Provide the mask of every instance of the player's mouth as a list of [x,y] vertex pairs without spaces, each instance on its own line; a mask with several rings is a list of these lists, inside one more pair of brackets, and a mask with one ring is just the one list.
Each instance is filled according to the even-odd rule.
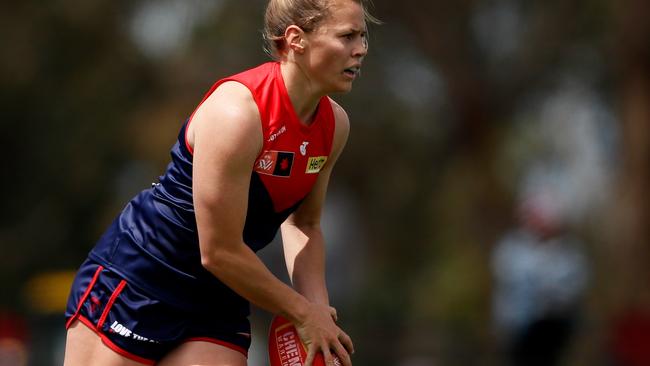
[[359,76],[361,68],[358,64],[357,66],[355,66],[344,69],[343,73],[347,76],[354,79],[355,78],[358,76]]

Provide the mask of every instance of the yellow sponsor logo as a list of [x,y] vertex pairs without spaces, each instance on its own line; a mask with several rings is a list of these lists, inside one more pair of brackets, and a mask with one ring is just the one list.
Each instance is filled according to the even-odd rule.
[[315,157],[310,157],[308,160],[306,169],[305,173],[309,174],[318,173],[322,168],[327,160],[327,156],[319,156]]

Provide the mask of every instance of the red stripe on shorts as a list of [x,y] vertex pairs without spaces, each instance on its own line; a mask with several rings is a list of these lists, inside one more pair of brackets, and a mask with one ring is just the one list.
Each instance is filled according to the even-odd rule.
[[121,280],[117,287],[109,299],[103,312],[96,326],[97,330],[100,330],[104,323],[112,306],[119,295],[125,286],[126,285],[126,281],[125,280]]
[[66,324],[66,329],[68,329],[72,323],[78,316],[83,304],[86,300],[95,284],[101,272],[104,268],[103,266],[99,265],[90,283],[82,296],[79,301],[75,314],[70,318]]
[[80,323],[82,323],[98,335],[106,346],[118,354],[124,357],[134,361],[148,365],[154,365],[155,361],[138,356],[131,353],[121,348],[114,343],[104,334],[100,331],[95,328],[91,321],[83,316],[79,316]]

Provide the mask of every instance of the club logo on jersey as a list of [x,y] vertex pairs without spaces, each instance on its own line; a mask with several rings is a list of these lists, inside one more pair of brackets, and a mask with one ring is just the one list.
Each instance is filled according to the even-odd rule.
[[307,174],[312,174],[320,172],[320,171],[324,165],[327,160],[327,156],[319,156],[315,157],[311,157],[308,159],[307,166],[305,172]]
[[309,143],[308,141],[303,141],[300,147],[300,151],[301,155],[305,156],[307,152],[306,148]]
[[254,168],[255,172],[268,175],[284,177],[290,176],[292,166],[294,158],[293,152],[276,151],[272,150],[268,151],[265,151],[255,163]]

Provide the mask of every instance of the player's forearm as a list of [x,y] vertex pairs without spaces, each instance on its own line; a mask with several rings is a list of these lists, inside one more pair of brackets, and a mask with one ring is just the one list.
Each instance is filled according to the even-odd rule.
[[322,233],[319,227],[315,226],[300,227],[292,224],[284,224],[282,227],[282,235],[287,267],[294,289],[311,301],[318,303],[329,305],[329,299],[326,285],[325,274],[325,258],[324,241]]
[[279,314],[293,321],[301,321],[309,304],[307,299],[273,275],[249,247],[242,243],[234,248],[216,250],[209,253],[202,254],[202,264],[221,281],[241,296],[257,306],[275,314]]

